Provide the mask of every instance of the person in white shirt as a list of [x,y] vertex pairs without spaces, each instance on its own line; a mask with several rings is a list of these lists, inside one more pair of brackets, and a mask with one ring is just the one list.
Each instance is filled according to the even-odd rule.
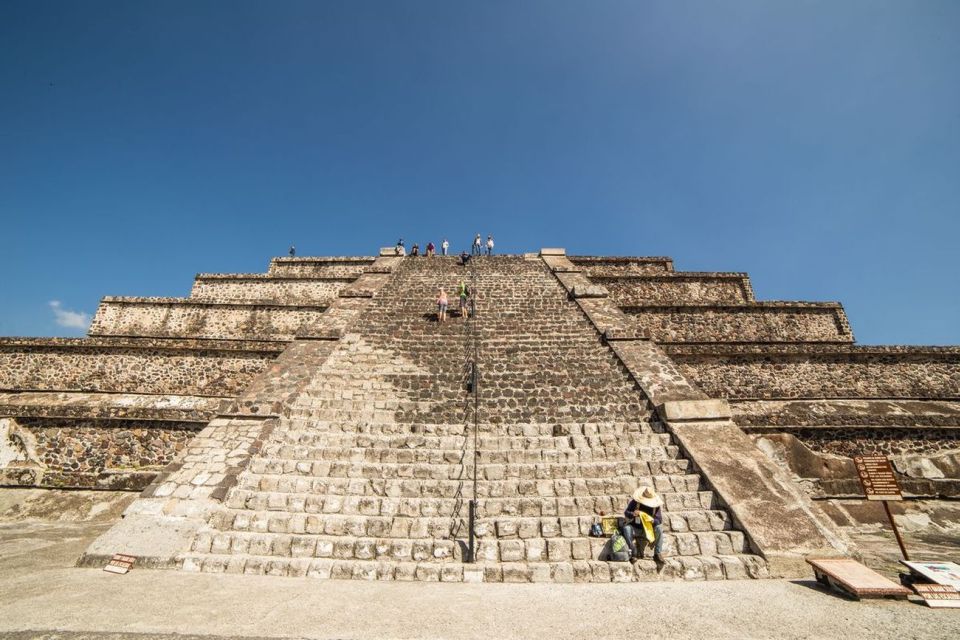
[[494,241],[492,235],[488,235],[486,243],[486,255],[489,256],[493,255]]
[[444,238],[441,244],[442,255],[447,257],[448,253],[449,244],[448,239]]

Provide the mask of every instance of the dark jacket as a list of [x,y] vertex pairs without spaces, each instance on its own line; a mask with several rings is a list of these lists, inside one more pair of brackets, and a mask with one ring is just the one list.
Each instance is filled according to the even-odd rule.
[[662,508],[660,507],[653,508],[642,505],[631,499],[626,508],[624,514],[628,522],[632,521],[634,519],[633,512],[639,510],[653,517],[654,525],[658,525],[662,523]]

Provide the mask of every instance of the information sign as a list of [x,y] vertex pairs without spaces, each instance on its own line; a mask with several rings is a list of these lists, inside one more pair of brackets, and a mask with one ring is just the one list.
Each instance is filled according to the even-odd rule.
[[880,500],[884,501],[903,500],[892,466],[886,456],[880,455],[858,456],[853,458],[858,475],[868,500]]
[[952,587],[957,590],[960,590],[960,567],[957,563],[944,561],[901,561],[904,565],[910,568],[911,572],[935,583]]

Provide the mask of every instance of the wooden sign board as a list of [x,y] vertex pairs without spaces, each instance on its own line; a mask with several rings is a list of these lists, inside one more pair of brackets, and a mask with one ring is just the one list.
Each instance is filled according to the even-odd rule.
[[104,571],[119,574],[125,574],[132,568],[137,558],[134,556],[122,554],[115,554],[111,559],[109,563],[104,567]]
[[941,585],[949,586],[960,592],[960,565],[954,562],[938,561],[900,561],[910,569],[912,573],[932,582]]
[[910,591],[854,560],[849,558],[807,558],[807,562],[813,567],[815,575],[818,581],[833,588],[849,595],[856,599],[884,597],[905,598],[910,595]]
[[960,608],[960,592],[951,586],[938,584],[927,584],[915,583],[913,588],[929,607],[936,608]]
[[880,455],[872,455],[870,456],[857,456],[853,458],[857,472],[865,493],[867,500],[879,500],[886,501],[903,500],[892,466],[886,456]]

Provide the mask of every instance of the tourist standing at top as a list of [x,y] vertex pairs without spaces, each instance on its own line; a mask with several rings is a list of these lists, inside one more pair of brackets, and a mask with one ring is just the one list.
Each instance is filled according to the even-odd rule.
[[493,255],[494,241],[492,235],[488,235],[486,243],[486,255],[489,256]]
[[446,238],[444,238],[441,244],[441,249],[443,257],[448,255],[449,242]]
[[412,246],[410,254],[411,257],[416,257],[420,255],[418,243],[414,243]]
[[435,253],[435,246],[434,244],[431,240],[426,246],[426,254],[428,257],[432,257]]
[[396,256],[405,256],[406,252],[403,239],[398,239],[395,249]]
[[482,245],[481,240],[481,236],[478,232],[475,237],[473,241],[472,247],[471,254],[472,255],[480,256],[482,251],[481,247]]
[[296,250],[295,245],[291,245],[288,251],[289,256],[294,258],[296,254]]

